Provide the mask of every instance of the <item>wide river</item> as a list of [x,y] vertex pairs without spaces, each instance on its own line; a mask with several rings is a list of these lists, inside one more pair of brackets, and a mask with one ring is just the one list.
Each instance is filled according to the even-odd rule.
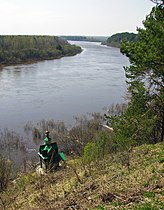
[[18,130],[28,122],[34,123],[44,119],[48,120],[52,119],[57,120],[61,120],[67,123],[73,123],[73,117],[85,114],[89,112],[102,112],[104,107],[107,107],[114,103],[120,103],[124,101],[124,96],[126,92],[126,86],[123,66],[129,65],[128,59],[120,53],[119,49],[100,45],[100,43],[88,42],[70,42],[79,45],[83,48],[83,53],[70,57],[65,57],[60,59],[37,62],[32,64],[11,66],[0,69],[0,128],[8,128]]

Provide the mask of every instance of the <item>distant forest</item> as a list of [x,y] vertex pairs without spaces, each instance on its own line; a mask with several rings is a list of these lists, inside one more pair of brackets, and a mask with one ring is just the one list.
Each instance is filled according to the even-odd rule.
[[133,41],[133,42],[137,41],[137,34],[133,33],[125,32],[121,33],[119,33],[115,34],[110,37],[104,36],[61,36],[62,39],[73,41],[83,41],[96,42],[100,42],[104,45],[110,46],[113,47],[120,47],[122,41],[124,40],[131,41],[129,42]]
[[75,41],[82,41],[97,42],[104,42],[109,38],[105,36],[75,36],[71,35],[73,36],[69,35],[71,36],[62,36],[60,37],[66,40]]
[[107,46],[116,47],[120,47],[121,44],[123,40],[126,40],[132,42],[138,41],[137,40],[138,35],[134,33],[122,32],[124,33],[119,33],[115,34],[108,38],[106,42],[102,44],[106,44]]
[[65,56],[71,56],[81,52],[83,50],[78,46],[72,45],[65,40],[55,36],[38,36],[18,35],[7,35],[3,36],[0,36],[0,65],[9,65],[35,61],[59,58]]

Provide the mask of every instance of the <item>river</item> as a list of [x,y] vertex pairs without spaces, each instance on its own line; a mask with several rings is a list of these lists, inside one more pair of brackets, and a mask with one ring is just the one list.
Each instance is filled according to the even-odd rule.
[[103,108],[115,103],[120,103],[124,101],[124,96],[126,92],[126,86],[123,66],[129,65],[128,59],[120,53],[119,49],[100,45],[100,43],[88,42],[70,42],[79,45],[83,48],[83,53],[70,57],[64,57],[60,59],[42,61],[26,65],[17,65],[5,67],[0,70],[0,128],[8,128],[18,130],[28,122],[37,122],[43,119],[48,120],[61,120],[67,123],[72,123],[74,116],[85,114],[89,112],[101,112]]

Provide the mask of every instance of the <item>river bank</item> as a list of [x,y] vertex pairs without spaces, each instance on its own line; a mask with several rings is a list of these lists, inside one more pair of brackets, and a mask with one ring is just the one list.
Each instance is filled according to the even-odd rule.
[[80,49],[82,50],[78,52],[73,54],[67,55],[61,55],[56,57],[50,58],[46,58],[38,59],[34,60],[22,61],[18,63],[5,64],[1,64],[0,62],[0,67],[1,71],[4,67],[12,66],[27,65],[33,64],[39,62],[44,61],[48,61],[58,59],[64,58],[65,57],[74,56],[82,52],[84,50]]
[[50,36],[20,35],[21,36],[15,35],[8,35],[4,36],[0,35],[0,64],[3,65],[8,65],[23,64],[27,62],[31,62],[35,61],[44,60],[54,59],[66,56],[71,56],[81,52],[82,51],[80,47],[78,46],[72,45],[65,40],[60,38],[56,36]]
[[11,182],[7,190],[0,194],[1,200],[0,205],[1,209],[12,210],[13,208],[22,210],[35,209],[81,209],[93,209],[98,210],[102,209],[105,210],[109,209],[114,210],[119,209],[117,210],[125,209],[129,210],[134,209],[163,209],[164,206],[163,201],[164,197],[163,193],[164,185],[162,177],[163,165],[163,160],[161,156],[163,149],[163,144],[157,144],[155,145],[144,145],[134,148],[130,155],[130,166],[129,171],[123,159],[123,153],[119,153],[111,155],[106,155],[105,158],[91,164],[86,164],[79,158],[67,162],[67,167],[60,169],[53,173],[48,173],[42,176],[38,176],[34,171],[20,174],[17,179]]

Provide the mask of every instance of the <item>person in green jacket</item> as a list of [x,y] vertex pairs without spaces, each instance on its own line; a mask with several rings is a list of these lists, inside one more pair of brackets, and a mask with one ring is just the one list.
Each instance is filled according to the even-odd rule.
[[[49,163],[53,165],[53,167],[55,163],[55,167],[56,169],[59,165],[59,163],[61,159],[59,155],[58,150],[57,144],[56,143],[56,147],[55,149],[53,145],[52,147],[51,137],[50,139],[49,134],[50,132],[49,131],[45,131],[45,139],[44,137],[45,146],[43,150],[46,151],[47,155],[50,159],[49,158]],[[53,144],[54,146],[54,143]]]

